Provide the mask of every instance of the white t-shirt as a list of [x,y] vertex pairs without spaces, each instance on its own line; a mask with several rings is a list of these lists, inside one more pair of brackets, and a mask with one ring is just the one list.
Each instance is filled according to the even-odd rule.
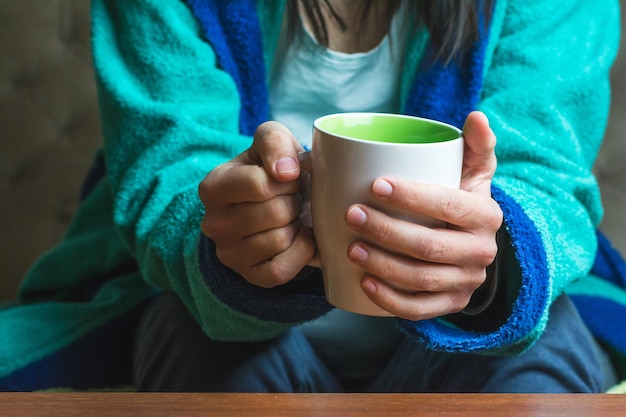
[[[393,19],[390,32],[375,48],[367,52],[349,54],[330,50],[319,45],[308,31],[301,41],[295,40],[286,50],[283,38],[279,43],[278,52],[270,79],[270,90],[269,94],[271,118],[286,125],[301,143],[310,148],[313,122],[317,117],[339,112],[362,111],[397,113],[401,110],[400,93],[400,79],[405,39],[400,35],[406,32],[402,26],[409,23],[406,18],[405,2]],[[336,309],[316,321],[302,326],[304,333],[316,351],[332,371],[340,378],[347,380],[368,378],[378,373],[387,361],[401,337],[393,319],[363,316]]]
[[[401,109],[400,96],[400,79],[404,46],[404,41],[401,36],[403,23],[401,16],[405,15],[402,9],[396,13],[391,26],[390,34],[385,37],[378,46],[368,52],[351,54],[334,51],[320,46],[309,32],[305,31],[300,41],[296,40],[283,54],[278,54],[271,76],[269,98],[271,119],[279,121],[288,127],[300,142],[308,146],[311,144],[312,124],[315,119],[321,116],[333,113],[359,111],[398,113]],[[282,39],[278,48],[279,52],[285,44]]]

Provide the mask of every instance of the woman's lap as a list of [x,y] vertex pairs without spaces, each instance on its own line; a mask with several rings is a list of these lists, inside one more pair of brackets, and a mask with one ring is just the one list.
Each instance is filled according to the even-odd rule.
[[135,345],[135,385],[139,391],[188,391],[273,392],[341,392],[345,391],[402,392],[601,392],[615,380],[605,367],[606,357],[582,322],[569,298],[562,296],[554,303],[546,331],[538,341],[523,354],[512,356],[437,352],[429,350],[412,338],[405,337],[383,371],[372,380],[348,383],[338,380],[329,370],[297,327],[274,340],[262,342],[216,342],[206,336],[174,293],[163,293],[155,299],[147,309],[139,325]]

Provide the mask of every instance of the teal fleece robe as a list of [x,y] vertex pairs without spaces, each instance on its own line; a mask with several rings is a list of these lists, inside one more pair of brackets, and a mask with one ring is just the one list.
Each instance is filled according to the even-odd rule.
[[[104,145],[96,156],[96,174],[64,239],[35,264],[24,280],[18,304],[0,310],[0,389],[40,389],[52,386],[91,388],[127,383],[131,367],[127,360],[135,322],[147,300],[158,290],[175,290],[207,335],[221,341],[267,340],[296,325],[316,319],[332,308],[323,297],[320,274],[276,289],[256,288],[216,260],[213,242],[201,235],[199,227],[204,211],[197,194],[198,184],[210,170],[248,148],[254,128],[267,117],[267,80],[278,38],[285,1],[244,0],[224,1],[93,0],[92,5],[93,52],[102,114]],[[453,351],[484,351],[514,354],[529,348],[545,328],[551,302],[576,282],[587,278],[598,246],[595,231],[602,215],[598,187],[591,170],[607,123],[609,102],[609,72],[619,42],[619,12],[616,0],[599,4],[578,0],[527,2],[519,0],[497,0],[489,26],[473,50],[468,68],[426,62],[430,51],[427,33],[417,32],[409,44],[403,71],[403,96],[405,112],[461,125],[469,110],[485,111],[497,136],[498,167],[492,193],[503,209],[505,222],[499,256],[504,266],[499,281],[500,310],[469,318],[450,317],[419,322],[398,319],[399,326],[434,349]]]

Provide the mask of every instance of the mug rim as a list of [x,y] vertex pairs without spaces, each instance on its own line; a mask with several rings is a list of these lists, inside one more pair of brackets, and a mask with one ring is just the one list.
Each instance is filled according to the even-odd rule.
[[[314,128],[324,134],[352,141],[374,145],[395,146],[435,146],[460,140],[463,140],[463,131],[459,128],[453,125],[438,120],[398,113],[372,112],[339,112],[332,113],[316,118],[313,123]],[[346,116],[363,117],[381,117],[395,119],[407,119],[425,122],[443,127],[455,132],[458,136],[447,140],[428,142],[389,142],[378,140],[369,140],[332,132],[327,129],[320,126],[325,120],[346,117]]]

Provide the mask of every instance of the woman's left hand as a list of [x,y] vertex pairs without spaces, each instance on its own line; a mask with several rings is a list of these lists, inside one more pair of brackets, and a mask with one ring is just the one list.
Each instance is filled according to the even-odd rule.
[[382,308],[399,317],[411,320],[422,320],[458,312],[466,307],[473,293],[485,280],[487,267],[494,261],[497,251],[496,234],[502,223],[502,210],[491,197],[491,181],[496,168],[495,145],[496,139],[484,114],[475,111],[468,116],[464,128],[465,147],[461,186],[459,190],[391,178],[379,178],[372,185],[372,193],[381,202],[440,220],[447,223],[447,228],[432,228],[392,218],[368,206],[357,204],[347,208],[346,223],[365,240],[353,243],[348,249],[348,258],[366,272],[361,284],[362,288],[371,299]]

